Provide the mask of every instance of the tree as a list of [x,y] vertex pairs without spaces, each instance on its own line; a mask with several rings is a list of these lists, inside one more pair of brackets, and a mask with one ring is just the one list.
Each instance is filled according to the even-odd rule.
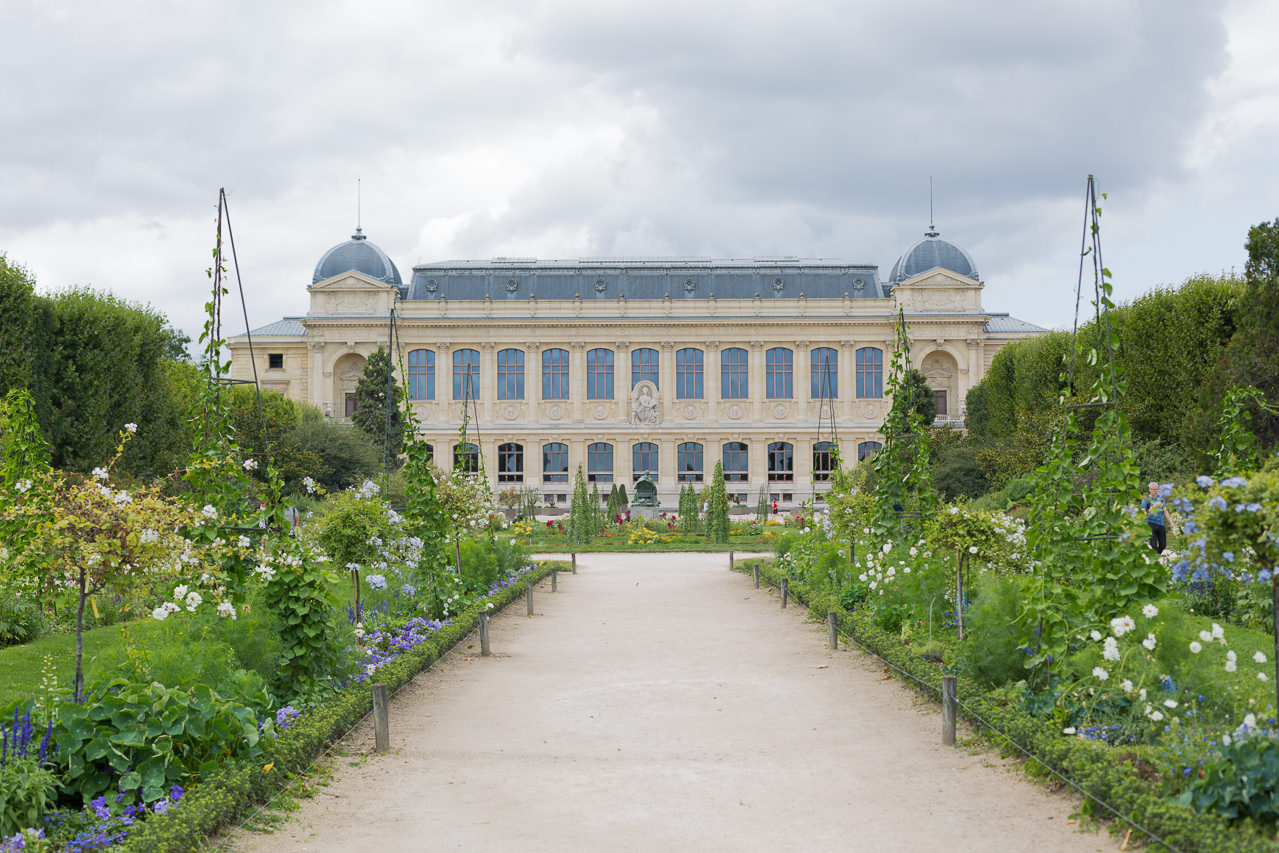
[[0,325],[0,394],[16,388],[26,388],[30,382],[31,362],[30,335],[33,321],[35,300],[35,281],[24,268],[8,260],[5,254],[0,253],[0,316],[5,320]]
[[[1259,224],[1250,229],[1247,241],[1248,260],[1245,266],[1245,284],[1241,302],[1247,308],[1237,317],[1237,328],[1226,352],[1226,359],[1232,385],[1253,387],[1260,391],[1271,410],[1279,407],[1279,217],[1272,222]],[[1279,416],[1261,407],[1253,412],[1256,434],[1262,448],[1269,448],[1279,444]]]
[[921,371],[911,369],[906,372],[902,393],[906,400],[906,404],[918,414],[921,423],[930,427],[936,419],[937,415],[936,403],[933,390],[928,384],[927,379]]
[[356,407],[352,420],[355,424],[383,453],[383,463],[388,469],[398,467],[398,460],[403,444],[403,416],[398,407],[399,393],[388,353],[384,347],[380,346],[367,360],[363,374],[359,380],[355,391]]
[[566,538],[570,544],[580,545],[589,542],[595,531],[595,514],[589,503],[590,499],[587,489],[582,467],[579,465],[576,472],[574,490],[570,510],[570,515],[566,531]]
[[319,461],[315,469],[305,473],[330,492],[339,491],[376,476],[380,468],[380,449],[372,446],[361,431],[326,420],[320,410],[314,407],[301,405],[298,421],[289,437],[302,451],[315,456]]
[[729,539],[729,533],[728,502],[722,462],[717,460],[707,498],[708,508],[705,523],[707,533],[712,542],[719,543],[726,543]]

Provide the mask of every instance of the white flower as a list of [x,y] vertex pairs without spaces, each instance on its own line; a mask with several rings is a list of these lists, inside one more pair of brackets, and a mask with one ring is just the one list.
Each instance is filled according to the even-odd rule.
[[223,618],[229,618],[233,620],[237,618],[235,608],[232,602],[224,601],[218,604],[217,611],[218,615]]
[[1221,625],[1212,622],[1211,633],[1212,637],[1219,640],[1224,640],[1224,631]]
[[1119,684],[1120,688],[1126,692],[1131,693],[1133,690],[1134,686],[1131,680],[1126,679]]
[[1149,650],[1153,651],[1157,643],[1156,639],[1153,633],[1149,633],[1146,639],[1142,640],[1142,645]]
[[92,472],[93,475],[96,479],[105,480],[109,477],[109,473],[106,468],[100,467],[95,467]]
[[164,620],[169,615],[169,611],[165,607],[161,606],[154,609],[151,614],[154,619],[159,620]]
[[251,540],[246,535],[240,535],[237,541],[239,546],[243,548],[249,548],[252,544]]
[[1257,672],[1257,679],[1264,682],[1268,680],[1266,673],[1262,672]]
[[1197,641],[1190,641],[1189,648],[1192,653],[1198,654],[1202,649],[1202,645]]
[[32,485],[32,481],[29,479],[21,479],[15,483],[15,489],[20,493],[25,493],[31,489]]
[[258,462],[252,458],[247,458],[242,464],[243,469],[246,471],[252,471],[258,469]]
[[1159,710],[1153,710],[1149,716],[1152,721],[1158,722],[1162,720],[1164,716]]
[[1148,618],[1154,618],[1158,613],[1158,609],[1153,603],[1147,604],[1142,608],[1143,615]]
[[308,494],[314,494],[316,486],[315,481],[309,476],[303,478],[303,483]]
[[175,587],[173,593],[175,600],[182,599],[187,595],[189,588],[187,585],[180,585]]
[[1145,701],[1147,697],[1147,692],[1145,688],[1141,688],[1138,695],[1141,701]]
[[1093,668],[1092,674],[1101,681],[1106,681],[1109,677],[1108,671],[1099,666]]
[[978,554],[978,549],[975,545],[969,547],[968,552],[973,555]]
[[202,509],[201,513],[205,518],[212,519],[217,519],[217,509],[211,505],[206,504]]
[[1125,616],[1117,617],[1111,620],[1110,625],[1115,636],[1120,637],[1135,628],[1135,622],[1131,617]]
[[1117,661],[1121,658],[1117,642],[1114,637],[1107,637],[1104,645],[1103,656],[1104,660]]
[[193,591],[188,593],[185,600],[186,608],[189,612],[194,612],[203,601],[202,596],[197,592]]
[[1234,673],[1237,669],[1237,664],[1235,660],[1231,659],[1226,661],[1225,666],[1225,671],[1229,673]]
[[1090,632],[1090,636],[1093,641],[1099,641],[1103,638],[1100,632],[1094,629]]
[[886,555],[890,553],[891,549],[891,543],[885,543],[882,547],[882,553]]
[[1228,650],[1226,654],[1227,660],[1233,662],[1237,660],[1237,656],[1235,650]]
[[1170,709],[1174,709],[1178,707],[1177,701],[1173,699],[1168,699],[1163,702],[1164,706]]
[[254,569],[255,573],[259,574],[264,580],[269,581],[274,577],[275,571],[273,567],[264,564],[258,566]]
[[124,506],[132,503],[132,496],[124,491],[119,491],[114,494],[112,498],[113,502],[116,506]]
[[1072,735],[1076,734],[1076,728],[1072,726],[1063,729],[1063,734]]
[[137,423],[130,422],[125,424],[124,427],[130,434],[136,433],[137,429]]
[[1254,713],[1247,713],[1242,724],[1249,729],[1256,728],[1256,718]]
[[1207,643],[1211,643],[1213,639],[1212,632],[1205,630],[1199,632],[1199,637],[1203,642]]
[[146,544],[158,541],[159,535],[157,531],[150,529],[144,529],[139,536],[140,542]]
[[1266,655],[1262,651],[1257,651],[1253,656],[1254,661],[1259,664],[1266,663],[1267,659]]

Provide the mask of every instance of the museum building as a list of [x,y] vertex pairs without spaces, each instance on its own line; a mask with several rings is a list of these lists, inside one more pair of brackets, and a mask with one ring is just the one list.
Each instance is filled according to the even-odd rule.
[[[547,502],[567,504],[577,466],[605,493],[614,482],[632,483],[644,474],[656,483],[661,504],[674,507],[683,483],[708,483],[716,462],[722,462],[730,496],[751,503],[762,490],[784,507],[819,497],[829,482],[836,439],[844,459],[862,459],[882,446],[879,431],[891,402],[884,394],[899,307],[908,323],[912,360],[934,389],[939,423],[962,427],[964,395],[984,376],[996,352],[1010,341],[1046,330],[982,307],[983,284],[971,255],[930,229],[900,256],[885,281],[876,266],[841,260],[764,257],[742,260],[625,257],[552,260],[504,257],[416,265],[407,284],[392,260],[359,230],[323,254],[313,271],[309,310],[230,339],[233,379],[254,380],[250,337],[261,387],[318,407],[330,418],[349,419],[367,356],[388,342],[394,312],[401,385],[406,387],[436,459],[445,468],[458,464],[485,471],[495,489],[537,488]],[[458,434],[464,412],[469,413],[468,442],[460,446]]]

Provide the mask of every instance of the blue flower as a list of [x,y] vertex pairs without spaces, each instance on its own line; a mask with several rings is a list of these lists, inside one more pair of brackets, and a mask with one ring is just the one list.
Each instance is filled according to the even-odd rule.
[[171,799],[175,804],[181,799],[184,794],[184,789],[179,785],[175,784],[172,788],[170,794]]
[[1233,562],[1234,558],[1234,554],[1231,552],[1223,552],[1222,559],[1228,562]]
[[1236,476],[1222,481],[1222,486],[1228,488],[1242,487],[1247,485],[1247,481],[1245,478]]
[[1215,482],[1211,476],[1201,475],[1196,478],[1196,482],[1200,487],[1205,488],[1211,487]]
[[1226,501],[1219,496],[1215,496],[1209,500],[1208,505],[1209,507],[1214,508],[1220,511],[1224,511],[1228,509],[1228,505]]

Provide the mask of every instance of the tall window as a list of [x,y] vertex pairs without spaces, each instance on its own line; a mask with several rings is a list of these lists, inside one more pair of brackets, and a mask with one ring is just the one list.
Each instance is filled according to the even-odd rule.
[[836,349],[822,346],[811,351],[810,370],[812,399],[834,399],[838,397],[838,384],[837,380],[838,366]]
[[587,399],[612,399],[614,395],[614,354],[612,350],[600,348],[587,351]]
[[543,482],[568,482],[568,449],[566,444],[560,443],[550,443],[543,446]]
[[767,453],[768,463],[768,482],[790,482],[794,480],[794,469],[793,446],[786,442],[775,442],[769,444]]
[[653,482],[658,480],[658,447],[655,443],[647,442],[642,442],[633,445],[633,479],[637,481],[641,475],[647,475]]
[[659,387],[659,363],[657,350],[649,348],[640,348],[632,351],[632,387],[642,381],[650,381]]
[[943,417],[948,415],[947,402],[947,390],[938,390],[934,392],[934,400],[937,416]]
[[748,370],[748,354],[746,350],[741,348],[729,348],[722,351],[721,356],[721,399],[746,399],[749,395]]
[[569,354],[567,350],[561,349],[550,349],[543,352],[542,357],[542,400],[558,400],[569,399]]
[[517,443],[505,443],[498,446],[497,468],[498,472],[497,479],[499,483],[516,483],[523,482],[523,446]]
[[676,351],[676,397],[680,399],[703,399],[703,353],[700,349],[692,348],[687,348]]
[[722,464],[726,482],[746,482],[748,478],[748,448],[746,444],[741,442],[730,442],[724,444],[722,448]]
[[866,347],[857,350],[855,355],[856,361],[856,393],[859,398],[873,397],[877,398],[883,396],[883,371],[882,366],[883,354],[881,350],[871,347]]
[[882,443],[874,441],[866,441],[857,444],[857,458],[859,462],[863,461],[882,450]]
[[480,469],[480,459],[479,446],[468,442],[454,445],[454,467],[466,473],[477,473]]
[[703,481],[703,447],[700,443],[692,442],[687,442],[677,445],[677,478],[679,482],[690,482],[699,483]]
[[830,480],[836,465],[836,456],[835,445],[831,442],[816,442],[813,447],[813,481],[818,482],[825,482]]
[[408,358],[408,387],[410,399],[417,400],[435,400],[435,354],[432,350],[418,349],[410,352]]
[[789,348],[770,348],[766,353],[766,396],[771,399],[776,398],[793,398],[793,353]]
[[453,399],[457,400],[472,399],[478,399],[480,390],[479,381],[479,352],[472,349],[459,349],[453,353]]
[[613,446],[607,443],[600,442],[587,445],[587,481],[608,483],[613,481]]
[[497,356],[498,386],[498,400],[524,400],[525,354],[522,350],[514,349],[506,349],[499,351]]

